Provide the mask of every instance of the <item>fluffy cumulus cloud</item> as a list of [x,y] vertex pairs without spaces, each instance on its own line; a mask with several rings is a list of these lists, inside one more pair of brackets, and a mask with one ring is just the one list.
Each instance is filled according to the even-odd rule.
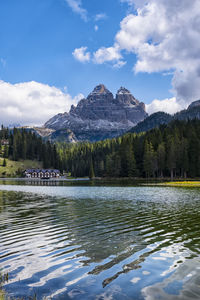
[[121,59],[121,55],[118,47],[115,45],[116,46],[107,48],[103,47],[97,50],[94,54],[94,61],[99,64],[101,64],[105,62],[114,61],[119,61]]
[[134,66],[135,72],[159,72],[165,70],[175,70],[175,76],[186,72],[195,72],[194,67],[199,60],[199,55],[200,45],[196,42],[200,37],[200,4],[199,0],[193,0],[192,2],[189,0],[171,0],[165,1],[149,0],[146,5],[142,4],[138,1],[134,1],[137,6],[137,15],[129,14],[121,23],[121,28],[116,36],[116,40],[121,50],[125,49],[137,55],[137,64]]
[[[138,0],[121,0],[121,2],[126,2],[133,7],[133,13],[129,13],[120,23],[120,30],[116,33],[114,45],[107,48],[102,47],[93,54],[95,63],[101,64],[109,61],[116,65],[124,65],[123,55],[126,53],[132,54],[137,58],[136,63],[133,67],[135,73],[142,72],[172,72],[173,76],[172,83],[172,90],[178,104],[183,103],[187,104],[192,101],[200,98],[200,39],[200,0]],[[165,102],[161,102],[160,107],[162,107]]]
[[[87,47],[83,47],[77,48],[72,53],[75,59],[83,63],[89,62],[91,61],[97,64],[102,64],[106,62],[111,63],[112,63],[114,68],[121,68],[124,64],[125,66],[126,62],[122,60],[122,55],[121,55],[119,47],[118,47],[115,45],[114,47],[110,47],[106,48],[107,47],[102,47],[96,51],[92,56],[91,53],[86,50],[88,49]],[[98,26],[95,26],[95,31],[99,30],[98,29]]]
[[73,11],[74,12],[80,15],[83,20],[86,21],[87,21],[87,10],[82,7],[82,3],[81,0],[65,0],[66,2]]
[[76,60],[77,60],[83,63],[85,62],[89,62],[90,60],[90,52],[87,52],[87,47],[79,47],[81,48],[77,48],[72,52],[74,53],[72,53]]
[[185,108],[185,102],[181,103],[177,101],[176,97],[174,97],[172,98],[160,100],[154,99],[151,103],[146,105],[146,110],[148,114],[151,114],[159,111],[163,111],[169,113],[169,114],[173,114]]
[[8,125],[11,123],[15,123],[23,125],[41,125],[45,123],[48,119],[58,113],[68,111],[71,105],[76,103],[84,96],[80,94],[73,98],[68,94],[63,92],[59,89],[55,87],[32,81],[23,83],[13,84],[7,83],[9,82],[0,81],[0,101],[1,105],[0,116],[0,123],[3,124]]

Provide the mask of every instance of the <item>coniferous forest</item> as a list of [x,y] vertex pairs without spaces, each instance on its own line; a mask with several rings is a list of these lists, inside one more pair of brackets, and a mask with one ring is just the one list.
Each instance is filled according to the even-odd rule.
[[13,160],[28,159],[42,161],[44,168],[58,168],[62,172],[69,172],[74,177],[82,177],[89,176],[90,178],[97,177],[125,177],[158,178],[171,177],[194,178],[200,176],[200,120],[193,120],[191,121],[174,121],[167,125],[162,125],[158,128],[139,134],[129,133],[117,138],[102,141],[93,143],[86,142],[74,144],[60,143],[53,144],[48,141],[46,142],[40,137],[30,131],[23,129],[16,129],[10,130],[2,127],[0,131],[0,140],[5,139],[9,140],[9,145],[4,147],[4,158],[9,158]]
[[[43,161],[43,168],[49,168],[51,167],[56,168],[60,168],[60,161],[56,149],[56,145],[52,144],[49,142],[44,142],[41,137],[36,136],[36,134],[26,130],[27,129],[18,129],[14,128],[13,130],[9,130],[9,129],[2,126],[0,132],[0,141],[5,140],[9,142],[9,145],[4,146],[4,155],[3,153],[4,158],[9,158],[14,161],[30,159],[31,160]],[[3,147],[1,144],[0,142],[0,147]]]
[[70,172],[75,177],[89,176],[92,177],[139,177],[147,178],[154,177],[160,178],[167,177],[175,178],[180,177],[184,178],[189,177],[194,178],[200,176],[200,120],[193,120],[191,121],[174,121],[167,125],[163,125],[158,128],[139,134],[129,133],[121,137],[94,143],[83,143],[71,145],[61,144],[57,145],[60,158],[62,162],[63,168]]

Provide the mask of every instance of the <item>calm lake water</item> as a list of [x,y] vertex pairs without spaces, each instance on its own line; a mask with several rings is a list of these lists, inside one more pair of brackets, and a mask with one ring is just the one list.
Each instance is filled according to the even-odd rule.
[[28,299],[36,294],[38,299],[97,299],[101,300],[124,299],[153,299],[200,299],[200,189],[151,187],[49,186],[39,186],[11,184],[7,182],[7,185],[0,184],[0,267],[2,273],[9,273],[9,281],[3,286],[10,296],[21,297]]

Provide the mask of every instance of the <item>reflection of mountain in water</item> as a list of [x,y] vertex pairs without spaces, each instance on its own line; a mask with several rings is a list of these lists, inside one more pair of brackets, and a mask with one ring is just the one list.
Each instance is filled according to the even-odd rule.
[[[154,286],[163,289],[176,280],[186,280],[191,268],[182,276],[176,277],[186,264],[192,265],[193,257],[199,254],[200,239],[199,234],[199,213],[200,209],[199,196],[197,192],[178,189],[134,188],[87,188],[88,198],[79,199],[85,188],[65,188],[55,187],[51,197],[45,194],[37,195],[11,192],[0,194],[0,205],[4,204],[3,218],[0,219],[1,243],[0,250],[1,264],[10,274],[10,280],[7,286],[8,291],[15,291],[17,285],[20,296],[31,294],[33,288],[42,296],[58,295],[64,293],[66,299],[71,294],[77,300],[81,293],[81,299],[93,299],[94,293],[100,295],[103,291],[102,287],[111,288],[116,284],[120,286],[118,293],[125,298],[130,296],[134,289],[136,300],[141,288],[144,296],[155,293]],[[154,275],[146,281],[144,275],[140,289],[131,283],[132,277],[141,278],[142,272],[146,269]],[[195,258],[196,267],[200,267],[200,262]],[[59,196],[60,188],[65,196]],[[156,283],[162,281],[164,285]],[[169,276],[171,272],[175,277]],[[79,289],[75,293],[74,289]]]

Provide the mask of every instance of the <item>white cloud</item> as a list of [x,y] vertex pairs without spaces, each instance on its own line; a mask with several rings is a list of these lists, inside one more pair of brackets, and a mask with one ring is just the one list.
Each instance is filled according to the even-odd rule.
[[174,96],[173,98],[169,98],[162,100],[156,100],[158,99],[153,100],[150,104],[146,104],[146,110],[148,114],[151,114],[159,111],[163,111],[169,113],[169,114],[173,114],[183,109],[185,105],[182,103],[178,102],[176,98]]
[[107,18],[107,15],[104,13],[98,13],[100,14],[96,14],[94,18],[96,22],[97,21],[103,20]]
[[94,27],[95,32],[96,30],[97,32],[99,28],[96,24]]
[[80,61],[81,62],[89,62],[90,60],[90,52],[87,52],[87,47],[79,47],[81,48],[77,48],[72,52],[74,53],[72,53],[76,60]]
[[59,89],[55,87],[40,83],[34,81],[14,84],[8,83],[9,82],[0,81],[0,104],[1,108],[0,113],[0,123],[7,125],[11,123],[18,123],[22,125],[40,125],[44,124],[47,120],[56,114],[64,112],[69,110],[72,104],[76,104],[84,96],[80,94],[73,99],[69,94],[63,92]]
[[82,7],[82,3],[81,0],[65,0],[69,6],[73,11],[74,12],[80,15],[83,20],[86,21],[87,21],[87,10]]
[[121,55],[118,47],[116,46],[112,47],[107,48],[103,47],[97,50],[94,54],[94,62],[100,64],[105,63],[103,62],[107,62],[114,61],[115,62],[121,59]]
[[114,68],[118,69],[124,66],[125,64],[126,66],[126,61],[119,60],[113,65],[113,69]]
[[[149,73],[156,72],[173,72],[172,86],[174,95],[177,99],[178,104],[184,102],[188,104],[192,101],[200,98],[200,43],[198,42],[200,39],[200,0],[139,0],[121,0],[121,2],[126,2],[134,8],[133,13],[126,16],[120,24],[120,30],[116,33],[114,45],[108,48],[102,47],[94,53],[95,62],[101,64],[108,61],[113,61],[114,65],[118,61],[122,61],[124,53],[133,54],[136,59],[136,63],[134,67],[134,72],[145,72]],[[112,56],[111,52],[116,54]]]

